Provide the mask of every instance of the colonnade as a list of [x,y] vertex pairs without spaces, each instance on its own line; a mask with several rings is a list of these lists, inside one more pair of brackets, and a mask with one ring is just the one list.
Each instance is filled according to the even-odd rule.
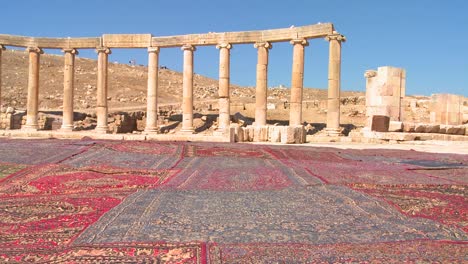
[[[340,116],[341,48],[341,42],[345,42],[345,37],[334,31],[324,37],[329,43],[328,94],[328,106],[326,131],[331,134],[339,134]],[[290,42],[293,49],[290,107],[290,126],[298,126],[302,124],[302,107],[305,47],[309,44],[307,38],[291,38]],[[269,52],[273,45],[268,41],[254,42],[254,46],[257,50],[255,120],[255,126],[265,126],[267,122],[268,63]],[[218,131],[223,133],[228,131],[230,124],[230,51],[233,46],[230,42],[220,42],[215,46],[219,51],[219,122]],[[194,134],[193,117],[193,96],[194,54],[196,50],[196,45],[186,44],[181,46],[183,53],[183,87],[182,110],[182,133]],[[158,70],[160,47],[156,46],[147,47],[148,55],[147,110],[145,133],[158,133]],[[97,103],[96,107],[97,125],[95,129],[96,133],[106,133],[108,129],[107,117],[108,111],[107,99],[108,85],[108,57],[111,52],[110,47],[100,46],[95,49],[98,55],[97,66]],[[29,70],[26,124],[21,128],[28,130],[38,130],[38,102],[40,56],[44,51],[39,47],[26,47],[29,54]],[[63,122],[61,127],[61,131],[73,131],[73,109],[74,67],[75,57],[78,53],[77,48],[63,48],[64,60]],[[3,45],[0,45],[0,85],[1,83],[1,51],[5,49]],[[1,99],[1,85],[0,87],[0,101]]]

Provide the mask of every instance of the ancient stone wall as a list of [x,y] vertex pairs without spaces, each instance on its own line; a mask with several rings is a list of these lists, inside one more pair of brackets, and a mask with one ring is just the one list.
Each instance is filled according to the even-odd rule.
[[464,118],[464,103],[465,99],[464,96],[452,94],[432,94],[432,99],[430,107],[430,123],[449,125],[459,125],[463,124]]

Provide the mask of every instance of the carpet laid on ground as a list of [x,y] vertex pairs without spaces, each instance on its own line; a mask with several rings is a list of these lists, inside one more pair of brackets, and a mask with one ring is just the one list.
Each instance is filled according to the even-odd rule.
[[401,263],[407,262],[452,263],[468,262],[468,155],[438,154],[396,150],[348,150],[316,147],[214,143],[194,143],[85,140],[24,140],[0,139],[0,262],[17,263],[31,262],[60,263],[345,263],[364,262]]

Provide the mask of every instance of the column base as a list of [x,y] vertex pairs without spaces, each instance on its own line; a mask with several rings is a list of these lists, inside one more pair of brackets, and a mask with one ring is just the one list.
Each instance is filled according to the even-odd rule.
[[337,128],[325,128],[325,134],[328,136],[341,136],[343,135],[341,131],[341,129]]
[[72,132],[74,128],[73,125],[62,125],[60,129],[58,130],[61,132]]
[[23,125],[21,128],[21,130],[26,131],[37,131],[39,130],[39,126],[37,125]]
[[157,127],[153,128],[145,128],[145,130],[143,132],[147,134],[159,134],[160,132],[159,128]]
[[181,134],[194,134],[195,132],[194,128],[182,128],[180,131]]
[[96,127],[94,131],[97,133],[102,134],[106,134],[110,131],[108,131],[108,126],[99,126],[97,127]]

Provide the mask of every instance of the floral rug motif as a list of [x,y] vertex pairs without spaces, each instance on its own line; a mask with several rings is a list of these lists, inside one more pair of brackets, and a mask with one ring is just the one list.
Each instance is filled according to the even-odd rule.
[[293,146],[214,143],[84,140],[30,140],[0,139],[0,263],[316,263],[468,263],[468,155],[441,154],[396,150],[362,150]]

